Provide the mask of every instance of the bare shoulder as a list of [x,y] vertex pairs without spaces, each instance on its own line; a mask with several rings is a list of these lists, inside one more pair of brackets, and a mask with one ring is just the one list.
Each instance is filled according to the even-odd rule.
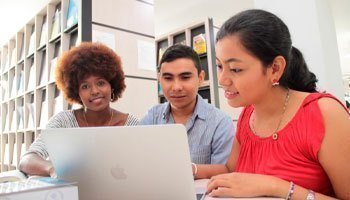
[[345,119],[350,120],[350,116],[345,107],[341,105],[341,103],[334,99],[332,98],[326,97],[318,100],[318,104],[320,108],[322,114],[325,119],[329,118],[334,119]]

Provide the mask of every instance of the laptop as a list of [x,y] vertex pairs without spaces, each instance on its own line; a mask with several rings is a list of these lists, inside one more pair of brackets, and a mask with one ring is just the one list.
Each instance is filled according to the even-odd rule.
[[186,131],[184,126],[173,124],[171,125],[108,127],[70,128],[54,129],[48,129],[42,130],[42,138],[46,144],[51,160],[55,168],[58,178],[67,181],[78,182],[79,197],[83,200],[94,199],[104,199],[133,200],[143,199],[158,200],[195,200],[202,195],[196,195],[195,190]]

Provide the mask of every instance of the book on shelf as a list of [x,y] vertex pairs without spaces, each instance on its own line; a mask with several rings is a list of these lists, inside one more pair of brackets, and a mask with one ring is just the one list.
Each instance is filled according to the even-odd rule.
[[[58,114],[61,111],[63,111],[63,105],[64,101],[63,96],[61,93],[59,95],[55,97],[54,101],[53,114],[54,115]],[[58,90],[57,88],[56,90]]]
[[161,47],[160,49],[159,47],[158,54],[158,63],[160,63],[162,57],[167,48],[168,47]]
[[4,56],[3,65],[3,70],[4,72],[7,68],[8,70],[8,63],[9,65],[8,60],[8,55],[6,55]]
[[9,161],[10,147],[8,141],[5,145],[4,153],[3,156],[4,156],[3,159],[3,163],[7,165],[11,164],[10,163]]
[[34,103],[26,103],[26,105],[28,112],[28,118],[26,126],[29,130],[30,129],[34,128]]
[[7,86],[8,88],[8,81],[6,79],[2,79],[1,83],[2,95],[2,99],[3,101],[5,97],[8,97],[6,95],[8,91]]
[[70,36],[70,38],[69,49],[75,46],[76,46],[78,37],[78,33],[76,31],[74,34],[73,32]]
[[5,120],[4,124],[5,126],[3,130],[3,131],[7,132],[5,131],[9,131],[9,115],[6,111],[4,119]]
[[18,106],[17,109],[17,123],[18,129],[24,129],[24,119],[23,106]]
[[60,7],[57,7],[54,15],[52,19],[52,26],[50,39],[52,39],[56,37],[61,31],[61,11]]
[[17,145],[18,144],[14,143],[13,153],[11,161],[12,161],[11,164],[11,165],[16,166],[18,161],[17,157],[18,159],[17,149]]
[[202,34],[199,34],[193,37],[193,48],[197,53],[199,55],[203,54],[207,52],[206,45],[206,43],[205,34],[201,33]]
[[78,9],[77,5],[76,0],[69,0],[68,10],[67,15],[67,20],[66,27],[69,28],[73,26],[78,23]]
[[15,66],[16,64],[16,47],[12,49],[11,57],[11,61],[10,66]]
[[9,93],[10,93],[8,88],[8,84],[9,84],[7,80],[4,80],[4,94],[3,98],[5,98],[9,97]]
[[40,116],[40,120],[39,127],[44,128],[45,128],[48,121],[48,105],[46,100],[43,100],[42,102]]
[[46,55],[46,51],[44,51],[42,55],[41,66],[40,79],[39,84],[41,85],[46,83],[48,79],[47,76],[48,78],[47,73],[47,68]]
[[43,21],[41,31],[39,46],[42,46],[46,44],[47,36],[47,20],[45,15],[43,18]]
[[[21,147],[20,157],[23,157],[26,152],[26,144],[22,142]],[[23,138],[24,138],[24,137],[23,136]]]
[[11,90],[10,97],[11,98],[12,98],[16,96],[16,84],[15,86],[16,81],[13,77]]
[[15,110],[12,110],[12,114],[10,123],[11,123],[10,127],[10,131],[16,131],[16,127],[17,129],[16,124]]
[[186,45],[186,40],[182,40],[175,43],[176,44]]
[[50,69],[49,80],[50,82],[55,80],[55,71],[58,58],[59,57],[56,57],[52,59],[50,63]]
[[21,47],[20,51],[20,55],[19,60],[25,59],[24,58],[24,52],[25,48],[24,47],[24,39],[22,39]]
[[[5,199],[19,199],[23,200],[42,199],[63,199],[78,200],[78,188],[76,185],[76,183],[63,181],[62,180],[48,177],[36,177],[28,179],[24,176],[24,178],[16,174],[7,175],[7,179],[15,181],[9,182],[0,183],[0,199],[4,198]],[[1,182],[1,176],[0,179]]]
[[[33,52],[34,54],[35,48],[35,32],[33,29],[33,31],[30,36],[28,51],[28,55],[32,54]],[[32,28],[34,29],[34,27]]]
[[19,70],[21,71],[18,73],[17,86],[17,93],[19,94],[23,93],[24,89],[23,91],[24,87],[23,88],[24,80],[24,74],[23,70]]
[[35,81],[35,77],[34,62],[30,68],[29,76],[27,86],[27,90],[33,90],[35,87],[35,83],[36,85]]

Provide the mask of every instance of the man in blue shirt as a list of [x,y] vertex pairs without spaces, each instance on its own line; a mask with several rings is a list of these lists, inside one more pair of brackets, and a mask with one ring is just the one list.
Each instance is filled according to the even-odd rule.
[[175,45],[168,48],[164,53],[160,61],[158,69],[158,78],[164,95],[168,102],[154,106],[149,110],[140,122],[141,125],[168,124],[176,123],[182,124],[186,127],[191,157],[192,162],[198,164],[225,164],[231,151],[234,134],[234,126],[230,117],[212,105],[207,103],[202,97],[198,95],[198,91],[199,87],[204,80],[205,72],[201,69],[199,57],[195,51],[190,47],[183,45]]

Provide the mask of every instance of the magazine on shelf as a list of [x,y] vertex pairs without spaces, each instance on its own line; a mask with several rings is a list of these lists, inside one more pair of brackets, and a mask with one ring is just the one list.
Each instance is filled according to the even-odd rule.
[[9,64],[8,61],[8,55],[6,55],[4,56],[3,65],[3,70],[4,72],[7,68],[8,69],[9,66],[7,65]]
[[76,0],[69,0],[69,3],[67,15],[67,22],[66,27],[69,28],[73,26],[78,23],[78,9],[77,5]]
[[203,54],[207,52],[206,45],[206,43],[205,34],[200,34],[193,37],[193,48],[197,53],[199,55]]
[[12,49],[11,56],[11,61],[10,66],[15,66],[16,64],[16,47]]
[[9,131],[9,115],[6,111],[5,115],[4,120],[5,118],[5,124],[4,122],[5,126],[3,130],[3,131],[7,132],[5,131]]
[[46,99],[42,100],[40,119],[39,127],[44,128],[45,128],[46,125],[48,121],[48,105]]
[[4,90],[3,100],[5,100],[5,98],[8,98],[9,94],[8,84],[9,84],[7,80],[3,80],[4,88],[3,86]]
[[42,46],[46,44],[47,36],[47,20],[45,15],[43,18],[43,21],[41,31],[39,46]]
[[74,34],[73,32],[70,36],[70,38],[69,49],[75,46],[76,46],[77,41],[78,37],[78,33],[76,31]]
[[4,153],[3,156],[4,154],[3,160],[3,164],[9,165],[10,164],[9,161],[9,152],[10,154],[9,145],[8,141],[5,145]]
[[24,121],[23,123],[24,119],[23,121],[24,117],[23,110],[23,106],[18,106],[17,109],[17,123],[18,129],[23,129],[24,127]]
[[29,129],[35,128],[34,127],[34,103],[26,103],[26,106],[28,110],[28,115],[27,126],[25,126]]
[[20,70],[19,74],[18,72],[17,87],[17,94],[19,94],[23,93],[24,89],[23,91],[24,86],[23,88],[24,79],[24,75],[23,70]]
[[20,51],[20,55],[19,60],[22,60],[24,57],[24,48],[25,50],[24,45],[24,39],[22,39],[21,47]]
[[160,63],[162,57],[167,48],[168,47],[161,47],[160,49],[159,47],[158,54],[158,63]]
[[16,82],[14,77],[13,77],[11,90],[10,97],[11,98],[15,97],[16,95],[16,83],[15,85]]
[[54,101],[53,114],[54,115],[58,114],[61,111],[63,111],[63,105],[64,101],[63,96],[59,91],[57,88],[56,89],[59,93],[59,95],[55,97]]
[[16,157],[18,157],[17,148],[17,143],[14,143],[13,152],[12,158],[11,161],[12,159],[11,165],[16,166],[18,162],[18,158]]
[[50,82],[55,80],[55,70],[58,58],[56,57],[52,59],[50,63],[50,67],[51,65],[50,69],[49,80]]
[[51,35],[50,39],[52,39],[56,37],[61,31],[61,11],[59,6],[57,9],[56,7],[56,10],[52,20],[52,26]]
[[[28,55],[32,55],[30,54],[34,53],[35,49],[35,32],[33,29],[33,32],[31,34],[29,44],[28,51]],[[33,28],[34,30],[34,27]]]
[[10,124],[11,122],[10,131],[14,132],[15,130],[16,132],[16,126],[17,124],[16,123],[15,110],[12,110],[12,114]]
[[27,90],[33,90],[35,87],[35,75],[34,64],[32,64],[32,66],[30,68],[29,77],[28,79]]
[[46,51],[44,51],[42,55],[41,65],[40,80],[39,84],[41,85],[47,83],[48,78],[46,77],[48,77],[47,74],[47,68],[46,55]]

